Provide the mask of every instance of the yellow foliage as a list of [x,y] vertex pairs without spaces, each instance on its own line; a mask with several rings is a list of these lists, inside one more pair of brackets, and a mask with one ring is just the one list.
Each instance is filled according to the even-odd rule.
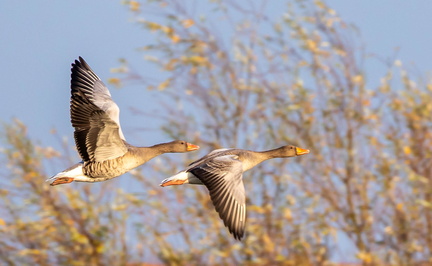
[[194,20],[190,19],[186,19],[182,21],[182,23],[183,27],[188,28],[194,25],[194,23],[195,25]]
[[207,62],[207,58],[200,56],[191,56],[193,57],[189,57],[189,61],[191,62],[200,65],[198,64],[203,64]]
[[290,209],[286,208],[284,211],[284,215],[285,219],[290,220],[288,221],[292,221],[292,213]]
[[267,204],[264,206],[265,212],[267,212],[268,213],[272,211],[273,207],[273,205],[271,204]]
[[318,7],[322,9],[325,9],[326,7],[326,5],[321,1],[318,0],[313,3]]
[[363,262],[367,264],[371,263],[373,262],[373,258],[372,254],[367,252],[362,251],[356,254],[357,258],[359,258]]
[[[124,73],[128,72],[128,68],[125,66],[120,66],[122,67],[115,68],[111,68],[110,71],[112,73]],[[142,49],[144,49],[143,47]]]
[[312,52],[316,52],[317,50],[317,43],[314,41],[310,39],[309,39],[307,40],[306,41],[306,45],[307,49],[311,50]]
[[20,153],[17,151],[12,153],[12,158],[15,159],[19,158],[20,157]]
[[363,82],[363,76],[361,75],[356,75],[352,77],[352,82],[358,84],[364,83]]
[[33,178],[38,176],[38,173],[34,172],[35,171],[31,171],[27,173],[26,173],[24,177],[25,180],[28,181]]
[[154,196],[154,195],[158,195],[160,193],[157,191],[152,189],[148,191],[148,194]]
[[[206,48],[208,48],[208,44],[203,41],[199,40],[194,40],[192,43],[192,44],[189,49],[189,51],[195,54],[200,54],[204,53]],[[219,58],[223,58],[226,56],[224,52],[222,51],[218,51],[217,50],[216,55]]]
[[428,201],[420,199],[416,200],[417,203],[424,207],[432,209],[432,203]]
[[396,206],[396,209],[399,211],[403,211],[403,204],[402,203],[398,203]]
[[287,201],[288,199],[289,204],[293,205],[296,204],[296,198],[293,196],[289,194],[286,196]]
[[328,8],[328,12],[330,15],[335,16],[336,15],[336,11],[334,9]]
[[30,255],[40,255],[41,253],[41,251],[37,249],[24,249],[20,251],[19,250],[19,255],[23,256]]
[[145,22],[147,28],[151,30],[151,31],[155,31],[160,30],[163,26],[157,23],[153,22],[146,21],[148,22]]
[[86,236],[82,234],[81,234],[76,230],[72,230],[72,240],[73,240],[81,244],[87,244],[88,242],[88,240]]
[[343,50],[338,48],[335,48],[334,50],[336,54],[338,54],[340,56],[345,57],[347,55],[346,51]]
[[264,208],[260,206],[254,205],[250,205],[252,206],[248,206],[248,210],[252,212],[256,212],[262,214],[265,212]]
[[365,99],[362,101],[362,105],[365,106],[370,106],[371,102],[369,99]]
[[161,31],[167,34],[168,35],[174,34],[174,29],[171,27],[164,26],[160,26]]
[[310,64],[306,61],[304,60],[300,60],[302,61],[299,61],[298,66],[300,67],[304,67],[309,65]]
[[408,155],[412,154],[412,150],[409,146],[405,146],[404,145],[403,150],[406,155]]
[[190,73],[193,75],[197,74],[198,70],[198,68],[194,66],[192,68],[191,66]]
[[266,235],[265,233],[262,235],[265,246],[265,249],[270,253],[274,251],[274,246],[275,246],[273,242],[270,237],[269,237],[267,233]]
[[225,258],[229,257],[230,253],[229,250],[224,251],[222,250],[218,250],[216,248],[213,252],[217,255],[221,257]]
[[112,209],[117,211],[124,210],[128,207],[127,206],[126,204],[121,204],[117,205],[114,205]]
[[121,80],[118,78],[109,78],[108,81],[108,83],[112,84],[118,87],[122,86],[121,85]]
[[158,85],[158,90],[164,90],[169,86],[171,82],[170,79],[168,79],[164,81]]
[[275,259],[276,261],[281,262],[287,263],[287,258],[281,254],[278,254]]
[[175,34],[172,34],[170,37],[170,38],[173,43],[178,43],[181,39],[179,38],[181,37]]
[[374,114],[371,114],[367,116],[366,119],[372,120],[376,120],[375,121],[379,119],[378,115]]
[[65,223],[71,227],[75,226],[74,225],[74,221],[72,219],[69,219],[65,220]]
[[202,56],[194,55],[196,56],[185,57],[185,56],[181,58],[184,63],[189,64],[195,65],[198,66],[208,65],[209,63],[207,58]]
[[413,241],[413,242],[410,243],[408,247],[408,250],[412,252],[422,252],[424,248],[423,246],[419,245]]
[[[122,244],[134,259],[147,252],[165,264],[185,265],[207,261],[213,265],[235,264],[286,265],[333,264],[327,252],[341,233],[356,234],[357,256],[361,264],[371,264],[388,255],[396,261],[408,251],[421,252],[421,245],[426,242],[424,220],[417,218],[432,209],[431,200],[418,200],[428,193],[425,176],[421,168],[432,156],[428,148],[432,134],[428,129],[432,107],[430,99],[432,83],[425,88],[410,87],[406,95],[393,87],[400,75],[386,75],[379,89],[369,93],[361,88],[351,90],[342,85],[352,82],[357,87],[364,86],[367,71],[356,55],[358,51],[350,46],[351,37],[339,36],[341,22],[322,0],[315,0],[316,17],[308,17],[306,25],[296,14],[296,8],[288,11],[276,25],[277,35],[267,30],[263,36],[253,28],[255,23],[232,25],[233,32],[242,33],[232,37],[234,45],[224,45],[225,38],[231,38],[231,30],[221,41],[200,17],[186,12],[179,21],[168,2],[125,1],[127,9],[136,12],[155,12],[155,2],[160,23],[146,21],[142,24],[148,32],[157,30],[158,37],[145,47],[147,59],[174,73],[158,82],[149,82],[149,89],[165,90],[170,86],[200,79],[194,86],[171,93],[182,102],[193,98],[199,111],[192,104],[186,115],[175,117],[175,108],[160,108],[162,117],[168,117],[163,129],[168,135],[196,139],[210,149],[221,143],[253,149],[254,143],[271,147],[280,143],[298,142],[301,147],[321,150],[317,155],[284,161],[269,162],[245,175],[246,186],[253,187],[247,197],[250,217],[243,242],[233,240],[215,211],[205,188],[163,189],[152,187],[147,179],[158,171],[159,166],[153,162],[136,181],[142,183],[143,193],[113,192],[119,181],[101,183],[96,185],[74,184],[51,188],[47,185],[40,186],[43,172],[36,167],[38,158],[20,147],[27,144],[19,142],[13,146],[16,150],[3,148],[13,177],[23,184],[23,177],[29,181],[24,188],[14,187],[14,183],[4,179],[6,189],[13,188],[7,198],[5,188],[0,189],[4,207],[16,212],[17,221],[11,216],[0,217],[0,231],[11,239],[20,240],[13,247],[28,247],[40,240],[39,250],[26,249],[19,253],[30,257],[53,247],[53,262],[57,253],[67,263],[73,264],[71,257],[103,254],[100,261],[118,265],[109,258],[120,257],[123,264],[131,264],[128,254],[122,254]],[[163,161],[166,165],[158,176],[167,174],[197,155],[193,154]],[[411,160],[404,166],[399,156],[379,149],[384,144],[387,150],[399,149],[403,155],[424,154],[424,160]],[[380,239],[389,238],[396,248],[389,246],[375,251],[368,240],[369,233]],[[277,180],[277,193],[260,177],[287,176],[290,182]],[[361,104],[366,120],[351,115],[357,106],[350,103]],[[426,141],[414,149],[412,136]],[[121,86],[120,78],[109,78],[108,83]],[[111,71],[120,73],[128,72],[126,63],[122,67]],[[230,139],[232,129],[239,132],[239,138]],[[313,53],[311,57],[296,54],[301,50]],[[352,125],[354,138],[347,134],[348,125]],[[334,31],[321,31],[322,26],[335,27]],[[142,221],[137,228],[127,228],[136,221]],[[429,249],[425,254],[413,255],[423,259],[431,253]],[[395,128],[387,128],[387,115]],[[425,127],[414,132],[412,124]],[[387,219],[379,219],[380,212],[388,214]],[[414,226],[404,226],[404,221],[413,221]],[[382,112],[375,107],[383,100]],[[261,56],[262,49],[268,50],[268,56]],[[236,48],[241,62],[235,62]],[[424,95],[412,93],[424,88]],[[179,250],[174,244],[179,241],[183,244]],[[192,36],[187,33],[197,23]],[[254,114],[253,121],[248,121],[249,113]],[[356,254],[353,250],[347,257],[351,259]],[[135,232],[132,241],[126,238]],[[331,237],[330,245],[323,242]],[[359,221],[366,226],[355,226]],[[407,182],[406,177],[412,178],[413,182]],[[184,203],[177,205],[175,198]],[[24,195],[14,200],[18,193]],[[193,10],[185,6],[184,11]]]
[[392,227],[390,226],[388,226],[384,228],[384,232],[389,235],[393,235],[394,233],[394,231]]
[[130,1],[130,7],[131,11],[135,11],[134,12],[138,11],[140,7],[140,3],[136,1]]
[[99,253],[103,253],[105,250],[105,246],[103,244],[99,244],[96,249],[97,252]]

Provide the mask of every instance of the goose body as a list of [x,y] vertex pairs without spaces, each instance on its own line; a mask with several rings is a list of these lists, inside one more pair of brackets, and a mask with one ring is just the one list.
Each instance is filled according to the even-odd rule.
[[243,172],[247,171],[266,160],[274,158],[278,158],[293,157],[309,153],[309,150],[303,149],[293,146],[288,145],[272,150],[260,152],[238,149],[221,149],[213,151],[189,165],[186,169],[162,181],[161,186],[192,184],[205,185],[209,192],[212,201],[216,210],[231,234],[239,241],[244,235],[244,231],[246,219],[246,199],[243,181]]
[[199,149],[199,147],[181,140],[177,140],[148,147],[136,147],[127,143],[120,127],[119,114],[120,110],[117,105],[112,99],[109,90],[83,59],[79,57],[72,65],[71,74],[71,96],[70,109],[72,125],[75,129],[74,136],[76,146],[82,161],[48,179],[51,185],[58,185],[74,181],[83,182],[97,182],[107,180],[121,175],[159,155],[166,153],[186,152]]

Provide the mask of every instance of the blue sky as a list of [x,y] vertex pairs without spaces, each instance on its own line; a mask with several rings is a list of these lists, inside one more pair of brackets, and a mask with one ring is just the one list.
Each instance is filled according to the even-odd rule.
[[[54,128],[63,136],[72,137],[72,129],[69,122],[69,95],[70,63],[81,54],[104,81],[111,77],[110,68],[118,66],[118,58],[123,57],[135,64],[143,67],[142,72],[158,71],[144,68],[148,65],[142,63],[142,55],[136,49],[144,44],[147,39],[155,37],[132,22],[132,15],[120,1],[52,1],[42,0],[23,3],[18,1],[0,1],[0,34],[0,71],[1,75],[0,122],[9,122],[14,117],[18,118],[28,125],[30,137],[46,145],[50,145],[53,137],[47,133]],[[432,1],[405,1],[401,0],[359,1],[332,0],[327,2],[332,7],[347,21],[356,25],[359,29],[367,49],[385,57],[393,55],[395,48],[400,48],[398,55],[406,65],[415,64],[415,68],[422,73],[430,71],[432,34],[427,34],[432,25],[432,17],[430,13]],[[149,123],[140,116],[134,116],[128,107],[140,107],[152,97],[148,91],[138,87],[128,87],[121,90],[110,88],[114,98],[122,110],[121,119],[126,137],[133,142],[146,142],[150,137],[154,141],[166,141],[157,132],[143,137],[136,129]]]
[[402,1],[404,0],[356,1],[331,0],[326,2],[346,21],[355,24],[360,31],[365,44],[369,51],[384,56],[392,56],[395,48],[401,48],[398,54],[406,66],[415,64],[418,70],[425,72],[431,70],[431,64],[432,54],[430,53],[432,42],[432,35],[429,34],[432,24],[432,19],[430,12],[432,5],[432,1]]
[[[102,79],[106,81],[111,75],[109,69],[118,66],[118,58],[124,57],[133,62],[142,61],[140,55],[134,50],[144,43],[144,39],[148,37],[144,31],[140,30],[138,25],[132,23],[127,7],[120,4],[120,1],[41,1],[31,1],[25,4],[14,1],[1,1],[0,6],[0,37],[2,41],[0,45],[0,67],[2,79],[1,88],[3,95],[0,100],[0,121],[7,122],[14,117],[18,118],[28,125],[30,137],[49,145],[51,136],[46,134],[53,128],[57,129],[60,135],[72,136],[72,128],[69,121],[69,100],[70,64],[79,56],[83,56]],[[134,94],[140,91],[126,91],[111,89],[114,98],[124,108],[123,122],[127,128],[133,118],[127,114],[127,106],[137,106],[136,100],[144,95],[130,97],[129,93]]]
[[[111,75],[110,69],[119,65],[117,60],[122,57],[136,65],[144,67],[139,72],[159,71],[154,69],[146,69],[147,65],[142,63],[142,54],[136,51],[138,47],[143,46],[147,40],[155,37],[132,22],[132,15],[126,6],[121,5],[121,1],[84,0],[64,1],[53,1],[42,0],[25,2],[17,1],[0,1],[0,71],[1,75],[0,122],[10,122],[12,118],[17,118],[26,123],[30,137],[46,146],[59,147],[58,140],[49,133],[51,129],[56,129],[59,135],[67,137],[73,145],[73,130],[69,121],[69,100],[70,64],[79,56],[83,56],[100,77],[106,82]],[[394,55],[395,48],[400,48],[398,58],[421,73],[430,73],[432,58],[432,35],[429,31],[432,27],[432,1],[413,1],[399,0],[361,1],[329,0],[328,4],[347,21],[357,25],[368,51],[381,55],[385,58]],[[147,127],[158,128],[142,116],[133,115],[129,107],[145,108],[154,96],[146,90],[137,86],[129,86],[120,90],[111,87],[112,96],[122,110],[121,117],[122,127],[127,139],[133,144],[146,145],[170,140],[156,131],[142,132],[138,128]]]

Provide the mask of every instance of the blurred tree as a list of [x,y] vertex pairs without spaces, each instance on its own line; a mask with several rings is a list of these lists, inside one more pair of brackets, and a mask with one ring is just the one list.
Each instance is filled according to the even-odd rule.
[[[432,84],[429,80],[414,80],[398,60],[391,59],[384,67],[388,70],[377,84],[367,67],[372,58],[364,50],[356,29],[346,23],[322,1],[295,0],[277,3],[265,1],[236,2],[232,1],[184,2],[176,0],[153,1],[125,1],[139,24],[152,33],[153,41],[141,49],[148,60],[163,71],[164,79],[156,81],[139,72],[124,59],[117,71],[122,75],[109,80],[117,87],[132,80],[140,82],[150,90],[159,91],[161,108],[157,118],[164,121],[163,131],[173,138],[184,138],[200,145],[204,151],[177,157],[166,156],[152,162],[152,169],[132,172],[141,193],[122,191],[109,182],[98,184],[78,184],[51,189],[45,183],[44,160],[61,155],[49,148],[36,147],[27,137],[25,126],[17,122],[4,128],[4,164],[9,167],[3,170],[0,193],[0,262],[7,264],[66,264],[121,265],[153,261],[171,265],[255,264],[260,265],[332,265],[336,256],[349,261],[359,260],[362,265],[426,265],[432,262],[432,162],[431,138]],[[244,175],[248,201],[248,216],[245,240],[239,243],[231,237],[216,213],[204,187],[186,186],[159,188],[157,181],[171,175],[188,163],[215,148],[234,147],[258,150],[278,147],[289,143],[310,149],[312,154],[300,158],[270,160]],[[344,246],[354,246],[354,253],[340,254],[349,251]]]
[[[288,1],[284,3],[219,1],[200,5],[173,0],[144,2],[139,8],[131,8],[137,17],[137,21],[154,34],[154,42],[142,48],[148,59],[167,74],[165,79],[155,84],[143,74],[130,71],[123,79],[136,78],[150,89],[160,90],[167,110],[165,131],[173,136],[183,135],[207,148],[234,147],[261,149],[276,147],[289,143],[311,149],[311,155],[302,158],[267,162],[258,169],[244,175],[249,198],[247,237],[242,244],[231,241],[214,211],[204,188],[180,187],[163,190],[168,202],[179,202],[162,207],[165,212],[172,212],[167,220],[147,229],[148,237],[163,235],[166,241],[162,247],[171,251],[158,255],[166,261],[197,260],[234,264],[242,262],[265,264],[320,265],[329,261],[344,244],[337,239],[342,233],[356,249],[356,257],[365,265],[432,263],[431,246],[431,133],[431,82],[415,83],[399,61],[392,59],[384,67],[387,71],[378,83],[367,78],[366,62],[375,59],[365,52],[356,29],[346,23],[322,1]],[[281,10],[281,18],[273,17],[274,10]],[[176,245],[176,240],[182,242],[182,248]],[[128,68],[127,62],[123,62],[123,70]],[[176,224],[175,230],[167,230]]]
[[0,196],[0,258],[1,264],[14,265],[30,265],[35,263],[39,265],[81,265],[85,262],[89,265],[123,265],[130,260],[129,246],[126,240],[126,225],[124,221],[128,218],[126,201],[125,197],[115,197],[114,193],[121,194],[121,190],[114,191],[113,187],[108,183],[93,187],[87,186],[76,189],[65,187],[58,189],[52,189],[44,182],[47,177],[43,170],[42,159],[48,159],[58,157],[59,153],[52,149],[35,146],[27,136],[27,128],[20,122],[16,120],[14,124],[4,127],[4,142],[8,144],[2,151],[5,156],[4,163],[7,167],[2,174]]

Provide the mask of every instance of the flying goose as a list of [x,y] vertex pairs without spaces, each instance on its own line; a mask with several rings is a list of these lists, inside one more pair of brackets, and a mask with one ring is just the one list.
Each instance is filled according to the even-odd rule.
[[153,158],[164,153],[176,153],[193,151],[199,149],[199,146],[180,140],[159,144],[149,147],[136,147],[127,143],[120,127],[119,114],[119,108],[112,98],[108,89],[101,80],[92,70],[83,58],[79,57],[72,65],[71,74],[71,99],[70,103],[71,123],[75,129],[74,136],[77,149],[82,161],[48,179],[51,186],[73,182],[97,182],[107,180],[121,175],[143,164]]
[[198,160],[193,162],[184,170],[171,177],[165,179],[159,184],[163,187],[172,185],[193,184],[205,185],[209,191],[211,199],[224,224],[235,239],[240,240],[244,235],[246,216],[245,191],[242,179],[242,174],[246,171],[266,160],[274,158],[278,158],[293,157],[301,155],[308,154],[309,150],[288,145],[276,149],[260,152],[238,149],[221,149],[215,150]]

